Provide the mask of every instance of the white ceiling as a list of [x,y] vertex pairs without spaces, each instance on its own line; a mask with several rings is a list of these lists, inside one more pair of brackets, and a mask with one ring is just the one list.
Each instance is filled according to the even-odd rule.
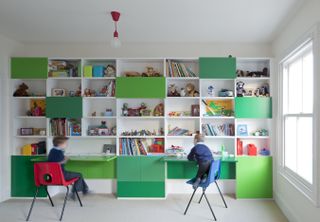
[[286,18],[294,13],[298,7],[302,4],[303,0],[112,0],[0,0],[0,33],[21,42],[50,42],[59,43],[82,42],[92,43],[110,41],[113,31],[113,25],[110,15],[106,13],[116,8],[122,13],[119,24],[120,39],[125,42],[255,42],[259,43],[271,41],[276,33],[283,25]]

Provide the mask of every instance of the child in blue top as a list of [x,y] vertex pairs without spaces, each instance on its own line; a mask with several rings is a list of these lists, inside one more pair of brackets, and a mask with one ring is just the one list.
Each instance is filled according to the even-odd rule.
[[198,171],[197,173],[195,183],[194,181],[193,188],[195,189],[199,186],[200,182],[205,182],[207,175],[209,172],[210,167],[212,160],[213,162],[213,157],[211,152],[209,148],[204,144],[204,137],[201,133],[197,133],[194,138],[194,142],[195,146],[193,147],[188,155],[188,160],[193,161],[197,161],[198,167]]
[[74,178],[79,178],[74,184],[72,190],[71,198],[75,200],[75,189],[79,192],[81,192],[81,190],[84,195],[88,194],[89,190],[89,189],[81,174],[82,173],[67,171],[65,170],[64,165],[68,161],[68,157],[64,156],[64,152],[67,147],[67,143],[68,139],[67,137],[54,137],[53,140],[53,146],[54,146],[50,151],[48,157],[48,162],[56,162],[60,164],[65,178],[65,180],[70,180]]

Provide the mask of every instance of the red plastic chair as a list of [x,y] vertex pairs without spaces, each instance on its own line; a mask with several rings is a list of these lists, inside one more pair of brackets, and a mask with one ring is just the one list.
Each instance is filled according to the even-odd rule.
[[[35,184],[37,188],[30,208],[26,221],[28,221],[30,217],[39,189],[42,186],[44,186],[47,194],[51,203],[52,207],[54,207],[54,205],[49,193],[47,189],[47,186],[65,186],[67,189],[62,210],[60,217],[60,222],[62,219],[67,199],[69,192],[69,185],[73,185],[79,178],[74,178],[70,180],[66,181],[63,174],[61,166],[59,163],[46,162],[42,162],[40,163],[35,163],[34,166],[34,176]],[[75,188],[75,192],[78,199],[81,207],[83,206],[77,191]]]

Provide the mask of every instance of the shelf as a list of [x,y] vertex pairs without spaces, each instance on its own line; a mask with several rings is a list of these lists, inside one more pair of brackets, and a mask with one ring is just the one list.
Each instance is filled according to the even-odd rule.
[[52,80],[56,80],[54,79],[59,80],[80,80],[83,78],[81,77],[48,77],[48,79]]
[[200,99],[200,97],[166,97],[166,99]]
[[119,136],[119,138],[165,138],[165,136]]
[[15,118],[22,119],[46,119],[46,117],[44,116],[18,116]]
[[102,97],[104,96],[98,97],[88,97],[84,96],[81,98],[88,99],[116,99],[116,97]]
[[192,139],[195,137],[193,136],[167,136],[168,139]]
[[88,80],[109,80],[116,79],[116,77],[83,77],[83,79]]
[[168,116],[165,118],[170,119],[198,119],[201,117],[197,116],[174,116],[172,117]]
[[232,100],[236,97],[201,97],[201,99],[210,100]]
[[236,80],[244,80],[242,81],[251,80],[270,80],[270,77],[237,77]]
[[82,136],[79,138],[86,139],[114,139],[118,137],[114,135],[106,136],[90,136],[86,135],[88,136]]
[[46,99],[46,97],[44,96],[31,96],[21,97],[17,97],[13,96],[14,99]]
[[35,135],[25,136],[17,135],[14,137],[19,138],[47,138],[47,136]]
[[86,119],[114,119],[118,117],[115,116],[86,116],[82,118]]
[[164,119],[164,116],[120,116],[119,119]]
[[167,80],[199,80],[199,77],[166,77]]
[[269,139],[269,136],[236,136],[236,138],[243,139]]
[[212,139],[233,139],[236,137],[234,136],[205,136],[205,138]]
[[236,117],[232,116],[228,117],[230,116],[204,116],[200,118],[205,119],[233,119]]

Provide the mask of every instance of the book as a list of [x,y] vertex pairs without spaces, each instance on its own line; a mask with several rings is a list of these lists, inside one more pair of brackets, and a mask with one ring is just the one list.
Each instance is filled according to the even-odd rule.
[[[119,155],[128,155],[132,156],[147,155],[154,153],[160,153],[159,151],[165,152],[164,151],[164,139],[162,138],[149,139],[141,138],[121,138],[120,141]],[[154,151],[153,147],[156,146],[157,150]]]

